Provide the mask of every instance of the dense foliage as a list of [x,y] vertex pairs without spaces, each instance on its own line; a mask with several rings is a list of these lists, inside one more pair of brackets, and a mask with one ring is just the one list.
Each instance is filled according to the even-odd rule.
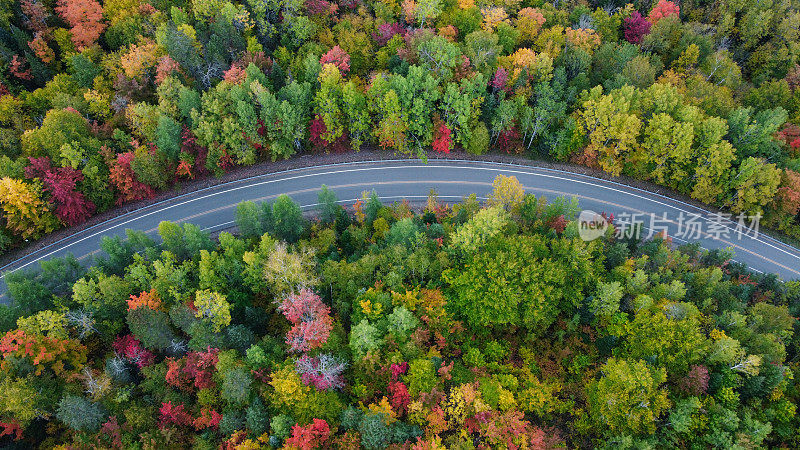
[[797,1],[685,2],[638,0],[626,5],[598,1],[488,0],[1,0],[0,11],[0,250],[67,225],[80,224],[93,214],[128,201],[147,198],[177,182],[225,172],[237,166],[290,157],[297,152],[349,151],[372,145],[410,156],[461,148],[477,155],[491,150],[577,163],[662,184],[703,202],[730,209],[734,214],[766,214],[766,224],[800,238],[800,43],[800,12]]
[[[800,282],[779,282],[774,275],[753,274],[723,251],[704,252],[692,244],[675,249],[663,239],[641,242],[615,239],[612,227],[604,237],[588,243],[577,237],[576,202],[525,196],[515,178],[498,179],[489,207],[482,208],[473,196],[450,208],[432,195],[423,211],[415,214],[405,202],[385,207],[367,192],[351,212],[340,207],[333,192],[322,189],[317,220],[294,216],[297,206],[287,197],[266,204],[242,203],[236,213],[240,237],[223,232],[215,242],[196,227],[161,223],[159,245],[139,232],[129,232],[127,240],[105,238],[103,256],[87,271],[72,258],[43,262],[40,271],[7,277],[13,307],[0,307],[0,443],[21,448],[414,448],[651,448],[744,448],[800,445],[798,404],[796,315],[800,312]],[[298,227],[286,227],[289,216]]]

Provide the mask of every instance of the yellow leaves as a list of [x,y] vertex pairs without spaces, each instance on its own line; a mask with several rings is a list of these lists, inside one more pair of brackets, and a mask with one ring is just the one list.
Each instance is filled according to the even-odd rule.
[[586,135],[589,140],[587,151],[597,152],[599,157],[598,163],[603,170],[617,176],[622,172],[623,163],[628,153],[636,147],[638,136],[643,123],[639,117],[631,112],[631,105],[635,91],[633,87],[627,86],[613,91],[607,95],[602,95],[602,88],[598,86],[590,91],[589,97],[583,102],[583,107],[579,112],[579,127]]
[[517,402],[514,397],[513,393],[510,391],[505,389],[501,389],[499,399],[499,404],[498,402],[499,408],[503,411],[507,411],[512,409],[517,406]]
[[474,0],[458,0],[458,5],[459,9],[466,10],[473,8],[475,4]]
[[515,176],[506,176],[501,174],[496,177],[493,182],[493,191],[488,200],[488,204],[492,206],[497,206],[507,208],[512,208],[521,203],[524,199],[525,192],[521,184]]
[[269,384],[274,388],[273,396],[273,400],[277,405],[290,406],[294,404],[299,400],[306,397],[310,391],[309,387],[303,384],[300,378],[295,371],[293,365],[284,365],[282,368],[272,374],[272,379]]
[[481,25],[481,28],[486,31],[492,32],[495,30],[496,26],[502,23],[510,24],[507,13],[503,7],[485,7],[480,10],[484,19]]
[[718,341],[727,337],[724,330],[720,330],[715,328],[710,332],[709,336],[712,340],[717,341]]
[[417,306],[420,302],[419,293],[416,289],[412,291],[406,290],[405,293],[391,292],[392,298],[392,304],[395,306],[403,306],[407,309],[412,312],[416,310]]
[[5,214],[7,228],[13,231],[24,239],[37,238],[43,232],[47,233],[54,230],[58,220],[52,214],[49,207],[40,197],[41,187],[37,184],[30,185],[20,180],[5,177],[0,180],[0,203],[2,203]]
[[377,317],[381,315],[383,311],[383,306],[381,303],[377,303],[373,306],[369,299],[365,299],[360,301],[359,306],[361,307],[362,311],[367,317],[372,318]]
[[[557,397],[558,393],[563,389],[559,382],[542,382],[537,378],[532,373],[526,381],[528,387],[519,393],[519,401],[521,409],[526,412],[530,412],[540,416],[545,416],[550,413],[554,412],[561,401]],[[502,393],[501,395],[501,403],[502,401]]]
[[64,339],[68,338],[66,329],[67,321],[63,313],[50,310],[46,310],[27,317],[22,317],[17,320],[17,327],[27,333],[25,334],[46,336],[59,339]]
[[391,424],[397,421],[397,414],[389,402],[386,396],[383,396],[379,402],[368,405],[367,408],[368,412],[376,414],[382,414],[387,424]]
[[546,21],[545,17],[543,15],[538,9],[529,7],[521,9],[518,13],[516,24],[517,28],[520,32],[520,38],[523,40],[533,40],[538,34],[541,28]]
[[161,54],[157,45],[153,40],[146,40],[140,44],[133,44],[125,55],[121,57],[120,63],[124,73],[127,77],[141,80],[147,70],[155,67]]
[[340,72],[338,68],[335,64],[331,63],[327,63],[323,65],[323,66],[318,78],[321,84],[327,86],[333,86],[338,85],[342,81],[342,77]]
[[690,44],[681,54],[677,60],[673,62],[672,66],[675,71],[680,74],[684,74],[688,72],[697,65],[699,57],[699,47],[695,44]]
[[407,23],[412,24],[415,22],[415,18],[418,7],[418,3],[413,0],[403,0],[401,7],[402,8],[403,14]]
[[566,42],[570,45],[581,49],[590,54],[598,47],[600,46],[601,42],[600,36],[592,29],[585,28],[573,29],[565,29]]
[[196,316],[199,318],[204,318],[210,321],[215,331],[219,332],[223,328],[230,324],[231,320],[230,310],[231,306],[224,295],[208,290],[197,291],[195,297],[194,305],[197,309]]

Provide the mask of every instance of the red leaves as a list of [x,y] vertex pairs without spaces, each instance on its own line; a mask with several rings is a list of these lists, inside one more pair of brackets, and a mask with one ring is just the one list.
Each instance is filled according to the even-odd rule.
[[72,27],[71,32],[71,40],[79,50],[93,45],[107,26],[102,21],[103,8],[96,0],[58,0],[58,5],[55,9],[58,14]]
[[23,431],[19,423],[15,420],[11,420],[10,422],[0,422],[0,428],[3,428],[0,432],[0,438],[5,436],[9,436],[14,435],[14,440],[16,441],[21,439],[23,435]]
[[309,14],[314,15],[319,15],[324,16],[331,15],[335,14],[338,10],[338,4],[324,0],[306,0],[305,5],[307,10]]
[[350,69],[350,55],[337,45],[320,58],[320,64],[324,66],[326,64],[334,64],[342,75],[346,75]]
[[652,23],[642,16],[638,11],[634,11],[630,17],[624,19],[624,36],[627,41],[634,44],[638,44],[641,43],[642,38],[650,33],[651,29]]
[[183,425],[192,425],[193,421],[190,415],[185,410],[183,404],[173,405],[171,401],[163,403],[159,410],[160,414],[160,424],[162,427],[166,424]]
[[213,374],[216,370],[216,365],[218,361],[218,357],[219,349],[214,349],[209,347],[206,352],[190,352],[186,358],[186,364],[183,371],[194,379],[194,384],[197,389],[211,388],[215,386],[213,378]]
[[26,20],[25,21],[25,25],[32,31],[38,33],[47,31],[48,29],[47,21],[50,15],[45,6],[41,1],[27,0],[22,0],[19,4]]
[[292,428],[292,436],[287,439],[284,443],[286,447],[297,448],[304,450],[309,450],[323,447],[330,437],[331,432],[329,426],[325,420],[315,418],[312,423],[306,426],[302,426],[295,424]]
[[652,9],[648,18],[651,23],[655,24],[661,19],[667,17],[671,15],[679,15],[679,6],[671,1],[667,0],[659,0],[658,4]]
[[162,404],[159,410],[162,427],[167,424],[182,426],[190,426],[198,430],[209,428],[217,429],[222,417],[217,411],[207,407],[202,408],[199,416],[193,419],[190,413],[185,410],[185,406],[182,404],[173,405],[171,400]]
[[398,412],[405,413],[406,409],[410,403],[410,395],[407,386],[401,382],[391,382],[389,386],[390,403],[393,409],[397,410]]
[[523,153],[524,149],[521,136],[516,126],[511,126],[511,127],[500,132],[497,139],[497,147],[510,154],[512,153],[521,154]]
[[10,64],[9,69],[10,73],[17,78],[21,80],[29,81],[33,79],[33,76],[30,69],[23,69],[24,61],[19,55],[14,55]]
[[378,45],[379,46],[385,46],[394,35],[399,34],[403,37],[406,33],[406,29],[400,24],[395,22],[396,23],[384,23],[378,26],[376,32],[373,32],[372,36]]
[[491,84],[492,87],[497,90],[507,90],[508,71],[504,68],[500,67],[496,71],[492,79]]
[[290,322],[294,325],[287,335],[286,341],[292,352],[302,352],[321,347],[326,342],[333,327],[333,320],[330,315],[330,308],[323,303],[319,296],[307,289],[302,289],[299,293],[288,295],[281,303],[278,308]]
[[568,222],[563,214],[553,218],[549,221],[547,225],[558,233],[562,233],[568,224]]
[[129,334],[125,336],[117,338],[112,345],[115,352],[141,368],[151,365],[154,361],[155,355],[149,351],[141,347],[141,343],[132,335]]
[[319,114],[310,121],[309,130],[310,141],[314,149],[329,151],[332,151],[336,153],[342,153],[346,152],[350,149],[346,132],[339,137],[334,142],[330,142],[322,136],[327,132],[327,128]]
[[794,216],[800,209],[800,173],[787,169],[783,173],[781,186],[778,190],[777,198],[779,207],[787,214]]
[[194,135],[190,129],[184,125],[182,131],[181,140],[182,138],[180,154],[179,158],[180,162],[176,171],[177,175],[182,176],[186,176],[193,179],[196,176],[204,176],[209,172],[205,166],[208,152],[206,148],[198,144]]
[[202,430],[200,429],[210,428],[217,429],[223,416],[216,411],[210,408],[203,408],[199,416],[194,420],[193,425],[196,430]]
[[21,358],[30,358],[30,362],[33,366],[37,366],[35,372],[37,376],[41,374],[45,367],[49,367],[57,376],[69,372],[78,371],[86,361],[87,348],[76,341],[68,339],[60,339],[39,335],[29,335],[18,329],[6,333],[0,340],[0,370],[7,370],[10,364],[18,365]]
[[434,129],[434,139],[432,144],[432,148],[438,153],[448,154],[453,145],[451,135],[451,131],[443,121]]
[[347,364],[343,361],[329,354],[324,354],[314,357],[309,357],[306,353],[302,357],[295,361],[295,369],[299,373],[304,384],[313,386],[318,389],[323,390],[338,388],[342,388],[344,385],[342,374]]
[[29,158],[31,165],[25,168],[25,175],[29,178],[40,178],[44,186],[44,190],[52,195],[56,208],[56,215],[66,224],[72,226],[85,222],[95,212],[95,206],[92,202],[85,198],[84,194],[76,189],[76,183],[83,180],[83,174],[78,170],[68,167],[53,168],[48,157],[36,158]]
[[146,307],[155,310],[161,309],[162,303],[157,291],[153,287],[149,292],[145,291],[138,295],[131,295],[127,302],[129,311],[140,307]]
[[700,395],[706,393],[708,388],[709,376],[707,367],[700,365],[692,365],[687,375],[679,381],[678,386],[680,389],[690,395]]
[[401,375],[404,375],[408,370],[409,366],[407,362],[403,362],[399,364],[393,363],[390,367],[391,375],[393,381],[397,381]]
[[791,123],[786,123],[783,127],[777,134],[778,140],[783,141],[788,147],[792,157],[800,156],[800,127]]
[[130,164],[133,160],[135,156],[134,152],[127,152],[116,155],[116,164],[110,165],[110,180],[120,193],[115,204],[120,205],[128,201],[139,200],[153,197],[156,193],[151,187],[139,181]]

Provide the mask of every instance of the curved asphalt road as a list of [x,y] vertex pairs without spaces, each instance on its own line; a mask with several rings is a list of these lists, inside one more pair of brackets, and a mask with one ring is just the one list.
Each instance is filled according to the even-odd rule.
[[[711,222],[719,222],[711,213],[688,204],[656,194],[609,181],[563,171],[499,163],[450,160],[432,160],[426,164],[417,159],[347,163],[304,168],[263,175],[211,187],[139,209],[86,229],[25,256],[1,268],[4,273],[38,266],[38,261],[71,253],[87,264],[98,253],[101,236],[124,235],[125,229],[144,230],[153,236],[160,221],[189,222],[211,231],[232,227],[236,204],[244,200],[260,201],[271,200],[284,193],[289,195],[305,209],[314,209],[320,185],[325,184],[337,194],[342,204],[352,204],[366,190],[374,189],[382,200],[390,202],[405,198],[414,201],[424,201],[432,187],[443,201],[454,202],[473,192],[483,199],[491,192],[493,179],[500,174],[516,176],[530,194],[545,195],[550,199],[560,196],[577,197],[582,208],[614,214],[618,219],[622,213],[637,214],[644,223],[646,236],[651,212],[661,219],[666,212],[668,221],[662,224],[677,243],[686,240],[676,238],[679,214],[688,217],[699,213],[702,230],[699,241],[705,249],[732,247],[736,254],[735,258],[758,271],[778,273],[785,280],[800,278],[800,250],[764,235],[739,237],[735,231],[736,222],[724,221],[723,233],[711,232]],[[0,285],[0,302],[7,301],[4,285]]]

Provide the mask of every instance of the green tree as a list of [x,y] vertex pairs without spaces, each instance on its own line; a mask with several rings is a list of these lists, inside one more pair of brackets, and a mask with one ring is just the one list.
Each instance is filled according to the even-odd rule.
[[610,358],[602,367],[602,377],[590,383],[587,387],[587,399],[589,416],[593,423],[607,435],[652,435],[655,431],[657,419],[668,410],[670,404],[667,393],[661,386],[666,380],[665,369],[650,369],[644,361],[639,360],[629,361],[624,359]]
[[302,212],[299,205],[292,200],[288,195],[282,194],[276,200],[272,206],[272,215],[273,223],[272,228],[276,237],[289,243],[295,243],[301,236],[305,228],[305,220],[302,215]]
[[[585,244],[575,241],[555,241],[551,249],[540,236],[518,236],[513,238],[504,238],[491,241],[482,252],[467,254],[459,270],[449,269],[442,274],[442,279],[449,285],[450,299],[447,305],[453,314],[464,318],[467,324],[476,332],[486,332],[487,328],[507,324],[523,327],[538,335],[544,333],[562,311],[574,311],[581,299],[595,269],[589,261],[587,249],[577,250]],[[572,253],[579,250],[580,256]]]
[[338,203],[338,198],[336,194],[323,184],[318,194],[317,205],[317,209],[319,216],[319,220],[323,223],[332,223],[336,218],[338,212],[341,207]]
[[738,172],[731,182],[734,192],[731,201],[731,208],[734,212],[752,215],[763,212],[763,207],[771,203],[780,185],[781,171],[773,164],[769,164],[760,159],[748,157],[740,164]]

